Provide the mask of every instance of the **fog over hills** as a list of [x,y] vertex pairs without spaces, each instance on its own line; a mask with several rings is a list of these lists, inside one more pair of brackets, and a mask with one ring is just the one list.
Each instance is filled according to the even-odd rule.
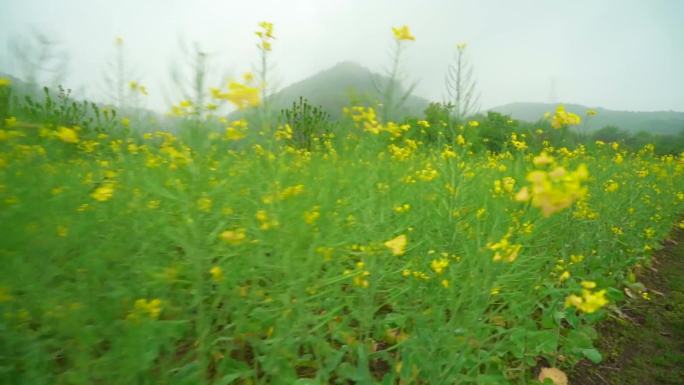
[[[288,107],[300,97],[305,97],[312,105],[320,105],[333,117],[341,116],[343,107],[353,104],[362,105],[374,105],[380,98],[380,94],[376,88],[376,84],[383,85],[390,80],[385,76],[374,73],[365,67],[355,62],[345,61],[337,64],[332,67],[292,84],[284,88],[272,96],[272,105],[279,109]],[[428,104],[428,100],[418,96],[412,95],[407,98],[401,112],[401,116],[420,115]]]
[[[545,112],[553,112],[558,104],[563,104],[567,111],[583,116],[584,123],[583,127],[589,131],[594,131],[607,126],[615,126],[630,132],[644,131],[655,134],[676,134],[684,130],[684,112],[672,111],[619,111],[596,107],[570,103],[566,104],[562,103],[555,104],[547,103],[526,103],[521,102],[502,105],[489,110],[509,115],[516,119],[533,122],[542,118]],[[590,109],[597,111],[596,115],[587,119],[586,112]]]
[[[92,100],[107,102],[109,91],[102,78],[110,73],[116,54],[115,37],[123,38],[127,81],[138,81],[149,89],[144,106],[163,113],[184,98],[170,72],[179,72],[182,78],[192,78],[192,54],[194,46],[207,55],[207,83],[215,87],[254,68],[260,60],[254,32],[261,21],[273,22],[276,39],[269,60],[271,85],[287,86],[349,59],[379,74],[391,63],[392,27],[408,25],[415,37],[402,53],[401,67],[410,80],[418,81],[416,94],[437,102],[444,96],[444,76],[449,65],[454,63],[458,43],[467,43],[467,54],[480,90],[482,107],[486,109],[512,102],[529,101],[547,102],[559,100],[605,107],[615,110],[684,110],[684,73],[684,50],[680,49],[684,38],[684,0],[601,0],[550,1],[520,0],[398,1],[394,0],[296,1],[269,0],[235,1],[130,0],[89,2],[84,0],[3,0],[0,15],[0,71],[27,79],[33,68],[39,80],[59,76],[67,87]],[[68,58],[62,68],[55,63],[34,65],[41,52],[27,48],[42,46],[32,37],[37,30],[54,44],[49,47],[55,56]],[[28,66],[22,55],[35,62]]]

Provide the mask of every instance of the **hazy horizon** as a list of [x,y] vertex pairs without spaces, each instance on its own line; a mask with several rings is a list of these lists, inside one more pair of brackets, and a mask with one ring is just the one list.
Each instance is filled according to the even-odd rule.
[[481,96],[481,109],[517,102],[567,102],[618,110],[659,111],[684,111],[684,52],[681,48],[684,37],[684,28],[675,16],[684,14],[684,2],[672,0],[652,1],[595,1],[555,2],[536,0],[514,1],[344,1],[328,2],[306,1],[199,1],[193,2],[152,0],[141,2],[8,0],[4,0],[0,20],[0,33],[4,37],[0,51],[0,71],[21,77],[22,70],[12,56],[9,44],[37,29],[58,42],[70,60],[64,84],[95,100],[104,100],[103,75],[114,54],[114,39],[118,36],[124,38],[127,60],[135,69],[131,79],[145,84],[149,90],[146,107],[166,112],[170,101],[180,100],[170,84],[170,69],[173,64],[188,61],[178,49],[181,39],[188,45],[196,43],[209,54],[214,84],[231,75],[237,77],[258,61],[255,32],[259,21],[272,21],[276,38],[273,44],[274,74],[280,89],[343,61],[355,61],[374,72],[380,72],[389,62],[388,51],[392,43],[391,26],[408,25],[416,38],[405,51],[403,65],[409,80],[418,81],[415,95],[441,102],[444,92],[444,75],[455,54],[457,43],[466,42]]

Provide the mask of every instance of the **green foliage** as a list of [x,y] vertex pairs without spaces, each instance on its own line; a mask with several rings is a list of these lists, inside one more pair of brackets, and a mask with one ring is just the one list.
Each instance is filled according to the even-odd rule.
[[608,125],[594,132],[592,136],[594,140],[600,140],[606,142],[618,142],[626,138],[628,134],[620,129],[620,128],[616,126]]
[[77,102],[71,98],[71,91],[59,86],[57,95],[53,95],[48,87],[43,88],[44,94],[42,100],[34,98],[29,95],[25,95],[23,103],[15,101],[18,106],[20,116],[30,121],[38,121],[56,126],[79,126],[87,132],[111,132],[118,124],[116,120],[117,115],[116,110],[102,109],[96,104],[91,102],[85,101]]
[[451,112],[452,105],[448,104],[438,103],[432,102],[424,109],[424,118],[429,124],[430,128],[426,130],[427,134],[423,136],[426,143],[437,143],[440,139],[447,143],[453,142],[454,136],[454,125],[452,121]]
[[[343,62],[286,87],[272,95],[269,101],[271,108],[276,111],[287,108],[301,96],[305,97],[312,105],[319,105],[330,114],[332,119],[338,119],[342,117],[342,108],[351,105],[375,105],[381,97],[377,90],[373,87],[373,78],[380,84],[384,84],[389,80],[384,76],[375,74],[366,68],[356,63],[350,62]],[[411,115],[418,115],[428,104],[427,100],[411,94],[406,100],[402,111],[396,111],[401,118]]]
[[6,118],[10,117],[10,110],[11,106],[10,105],[12,97],[12,87],[8,86],[0,86],[0,126],[4,126]]
[[[635,153],[607,145],[587,147],[586,152],[546,148],[556,164],[537,166],[532,162],[539,152],[511,147],[511,132],[533,145],[547,140],[549,127],[526,126],[495,113],[450,128],[471,142],[453,147],[447,157],[441,146],[419,144],[402,158],[394,157],[389,147],[406,149],[409,130],[361,132],[357,126],[344,126],[338,142],[301,152],[271,140],[268,131],[252,134],[263,141],[244,146],[239,136],[216,135],[210,128],[193,131],[194,137],[158,132],[139,137],[115,137],[109,132],[87,138],[58,125],[79,125],[98,132],[97,120],[88,121],[93,108],[49,96],[49,102],[25,102],[23,118],[42,129],[31,131],[18,126],[1,130],[0,148],[0,255],[4,262],[0,277],[0,380],[4,384],[107,384],[132,383],[199,384],[451,383],[504,385],[529,383],[541,361],[565,369],[581,359],[601,360],[593,325],[606,315],[605,307],[588,314],[566,304],[569,295],[583,295],[583,281],[593,281],[613,305],[620,303],[632,269],[649,261],[648,251],[658,247],[684,208],[680,163],[656,156],[647,148]],[[587,167],[586,196],[569,207],[545,217],[536,206],[515,199],[532,171],[558,174]],[[301,136],[301,149],[330,129],[325,112],[302,99],[281,115]],[[514,261],[495,260],[502,244],[521,246]],[[436,128],[447,108],[436,104],[425,114]],[[404,247],[387,246],[402,235],[407,238]],[[498,188],[507,177],[511,189]]]
[[481,141],[475,140],[476,143],[481,142],[487,150],[497,153],[501,152],[508,147],[506,142],[509,140],[512,132],[516,132],[518,125],[517,121],[512,120],[509,116],[492,111],[488,111],[484,119],[479,120],[479,125],[476,130]]
[[[676,135],[684,129],[684,112],[670,111],[619,111],[600,108],[595,108],[597,115],[589,117],[585,114],[591,107],[575,104],[564,104],[566,109],[582,117],[583,123],[577,129],[590,133],[606,126],[615,126],[632,134],[642,131],[663,135]],[[513,103],[492,108],[491,110],[510,115],[514,118],[529,122],[536,122],[547,112],[553,112],[557,105],[548,103]]]
[[331,128],[330,115],[319,106],[312,106],[305,98],[300,97],[298,102],[294,102],[290,108],[281,110],[280,117],[281,124],[287,124],[292,130],[292,136],[289,140],[290,144],[297,148],[311,150],[314,142],[323,136],[331,132]]

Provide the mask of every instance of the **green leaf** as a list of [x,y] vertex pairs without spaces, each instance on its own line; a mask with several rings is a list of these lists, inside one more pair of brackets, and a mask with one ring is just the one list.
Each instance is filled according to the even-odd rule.
[[596,349],[594,348],[590,348],[592,349],[582,349],[581,351],[583,355],[594,363],[600,363],[602,359],[602,356],[600,352]]

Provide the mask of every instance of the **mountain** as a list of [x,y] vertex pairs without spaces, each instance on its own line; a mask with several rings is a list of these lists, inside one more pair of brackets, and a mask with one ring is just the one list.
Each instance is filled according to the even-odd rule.
[[[666,111],[645,112],[641,111],[619,111],[600,108],[589,107],[577,104],[567,104],[559,103],[564,105],[567,111],[580,115],[583,119],[583,127],[590,131],[598,130],[606,126],[615,126],[633,134],[641,131],[655,134],[677,134],[684,131],[684,112]],[[540,103],[512,103],[492,108],[489,110],[509,115],[516,119],[533,122],[542,118],[545,112],[553,112],[558,104]],[[587,119],[585,112],[591,108],[598,114]]]
[[[300,96],[306,98],[314,106],[320,106],[335,119],[341,116],[343,107],[354,105],[373,105],[381,98],[374,86],[374,80],[379,84],[385,84],[389,81],[387,77],[373,73],[365,67],[353,62],[341,62],[332,67],[286,87],[271,96],[270,102],[276,111],[290,107]],[[406,101],[401,110],[401,116],[420,115],[428,104],[428,100],[412,95]]]

